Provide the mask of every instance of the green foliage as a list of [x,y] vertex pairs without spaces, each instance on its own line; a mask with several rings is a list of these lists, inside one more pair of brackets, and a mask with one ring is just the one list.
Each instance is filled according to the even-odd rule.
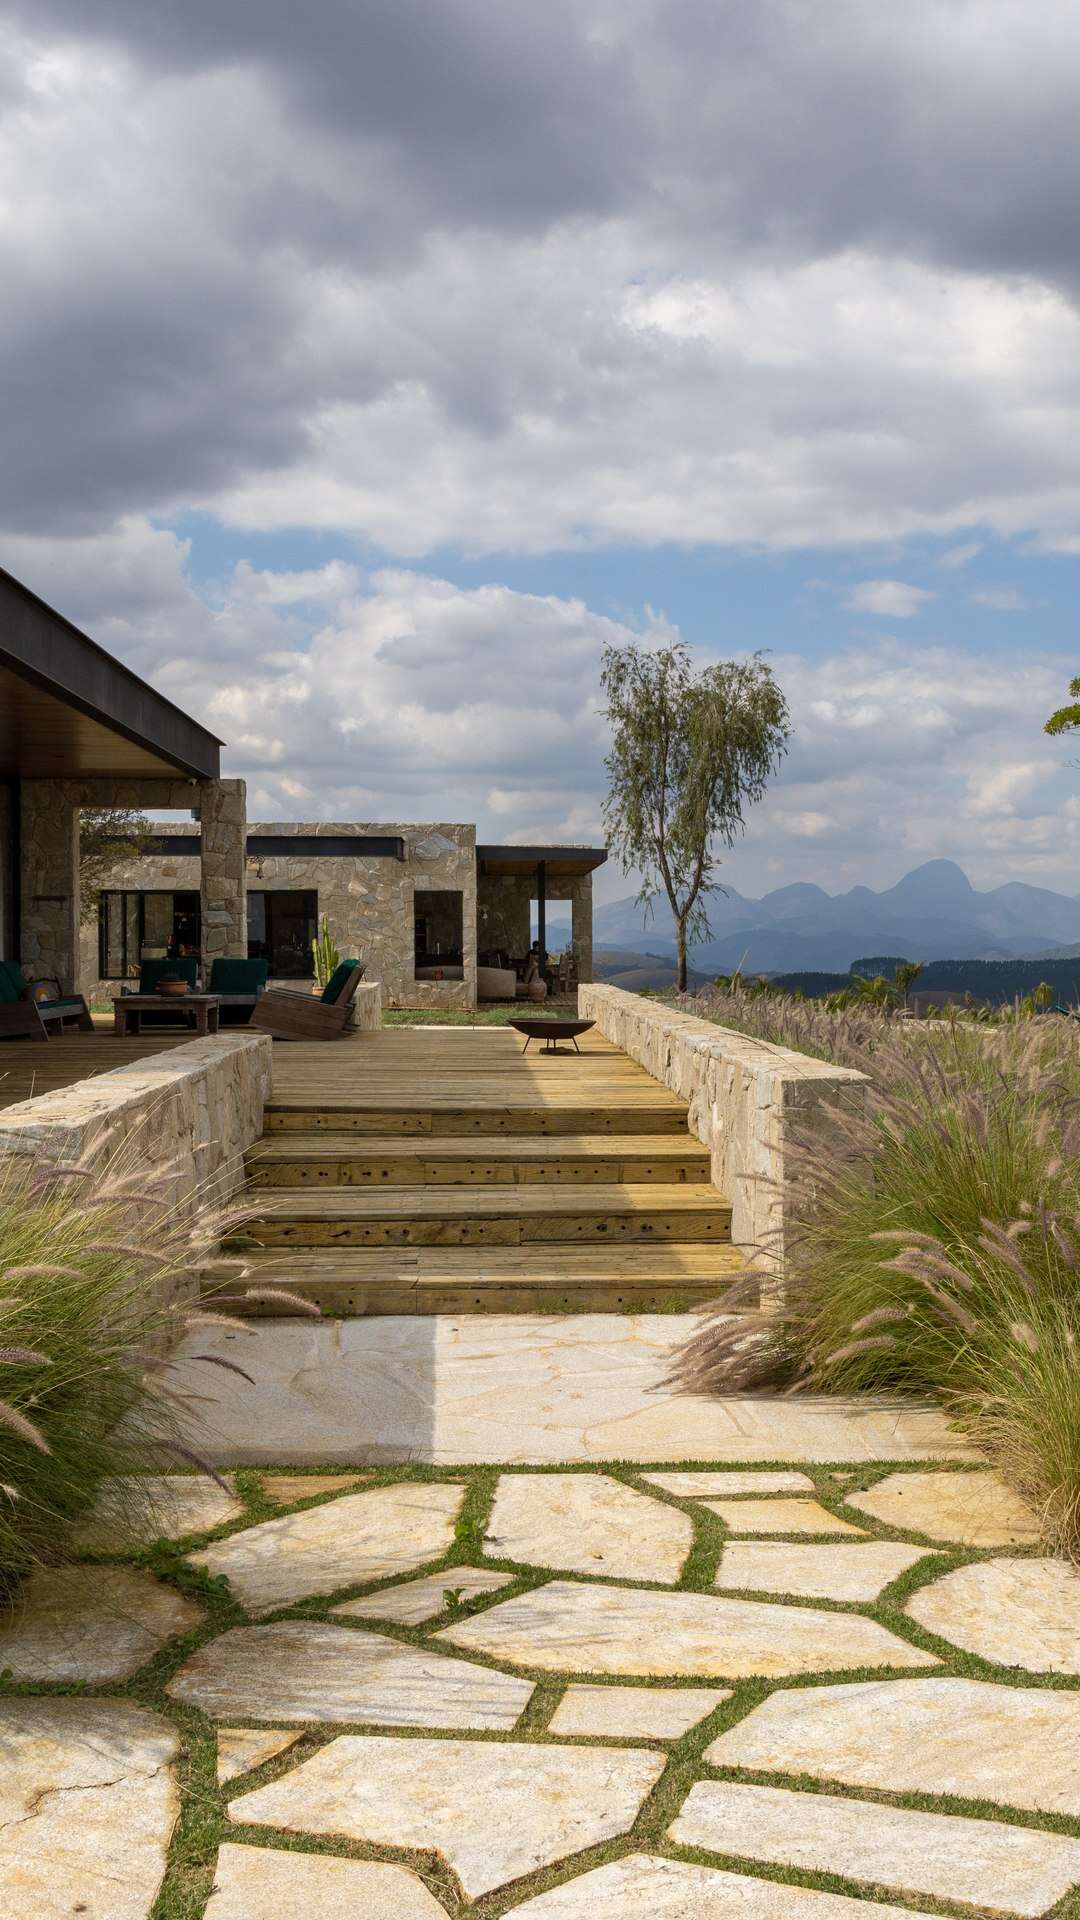
[[324,913],[318,935],[311,943],[316,981],[319,989],[325,989],[332,975],[341,962],[341,956],[330,934],[327,917]]
[[1080,729],[1080,676],[1072,679],[1069,684],[1069,690],[1074,702],[1055,711],[1044,725],[1046,733],[1053,736]]
[[92,1503],[100,1481],[165,1454],[198,1464],[175,1440],[177,1425],[166,1346],[200,1316],[169,1302],[175,1284],[204,1253],[170,1212],[168,1170],[154,1180],[139,1168],[116,1162],[103,1174],[10,1153],[0,1158],[0,1583],[13,1579],[35,1562],[62,1554],[71,1525]]
[[730,847],[744,828],[745,808],[760,800],[785,751],[791,728],[785,699],[762,655],[716,664],[695,675],[685,645],[650,651],[631,644],[603,650],[602,680],[613,743],[605,763],[610,781],[603,814],[609,843],[626,868],[642,874],[641,904],[649,905],[662,891],[670,906],[676,933],[678,987],[686,989],[687,946],[710,937],[705,897],[716,886],[717,847]]
[[152,823],[136,810],[111,808],[83,808],[80,813],[79,838],[80,875],[80,910],[84,919],[96,912],[102,888],[116,865],[141,858],[154,831]]
[[748,1386],[781,1378],[814,1390],[933,1393],[951,1405],[974,1438],[1045,1517],[1047,1538],[1080,1559],[1080,1242],[1080,1068],[1072,1023],[1051,1017],[1036,1021],[1015,1015],[987,1028],[952,1020],[930,1029],[860,1009],[831,1017],[816,1003],[717,1001],[712,1017],[865,1072],[871,1081],[866,1107],[819,1108],[812,1129],[789,1128],[786,1172],[793,1243],[788,1250],[784,1312],[748,1347],[745,1321],[738,1328],[742,1351],[732,1347],[731,1324],[718,1319],[687,1348],[682,1375],[694,1387]]

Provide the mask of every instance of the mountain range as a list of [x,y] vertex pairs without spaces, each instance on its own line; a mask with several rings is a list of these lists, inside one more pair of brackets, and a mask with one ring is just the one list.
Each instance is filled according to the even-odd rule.
[[[897,955],[915,960],[1040,958],[1058,956],[1080,944],[1080,898],[1012,880],[987,891],[977,891],[957,863],[939,858],[921,865],[880,893],[863,884],[833,896],[816,884],[802,882],[780,887],[755,900],[729,888],[711,895],[708,904],[711,938],[691,951],[691,964],[704,973],[729,972],[740,966],[753,972],[846,971],[854,960],[871,955]],[[648,922],[636,900],[628,897],[594,908],[594,938],[598,944],[665,957],[675,952],[666,903],[658,901]]]

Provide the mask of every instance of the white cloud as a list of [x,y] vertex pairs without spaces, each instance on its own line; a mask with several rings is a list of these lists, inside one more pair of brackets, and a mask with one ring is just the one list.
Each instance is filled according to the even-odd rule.
[[936,597],[931,591],[897,580],[875,579],[860,583],[847,594],[844,604],[849,610],[868,613],[889,618],[907,619],[917,615],[924,603]]
[[973,592],[971,598],[974,603],[999,612],[1012,612],[1024,610],[1028,604],[1024,596],[1018,590],[1007,588],[985,588]]
[[978,542],[967,542],[949,549],[938,557],[937,566],[947,570],[956,570],[966,567],[982,551]]

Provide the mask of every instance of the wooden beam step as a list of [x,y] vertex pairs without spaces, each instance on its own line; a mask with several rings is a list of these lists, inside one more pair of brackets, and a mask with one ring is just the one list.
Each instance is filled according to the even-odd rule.
[[[276,1251],[252,1255],[250,1286],[282,1287],[313,1301],[323,1312],[336,1315],[533,1312],[684,1311],[722,1297],[726,1289],[745,1274],[744,1255],[731,1245],[567,1247],[555,1245],[505,1249],[403,1248],[377,1252],[364,1249]],[[204,1290],[209,1303],[249,1318],[295,1315],[288,1301],[248,1301],[212,1283]]]
[[651,1183],[635,1185],[597,1185],[586,1188],[536,1185],[404,1187],[379,1191],[249,1189],[258,1214],[245,1231],[263,1246],[520,1245],[535,1242],[615,1241],[628,1240],[720,1241],[730,1239],[731,1207],[710,1185]]
[[247,1155],[248,1179],[254,1187],[321,1189],[340,1187],[375,1188],[406,1185],[622,1184],[708,1182],[710,1167],[709,1151],[688,1135],[493,1135],[481,1145],[468,1137],[440,1136],[424,1144],[406,1135],[362,1136],[346,1133],[319,1135],[274,1135],[257,1144]]
[[276,1100],[266,1108],[265,1126],[268,1134],[352,1133],[381,1136],[479,1137],[528,1134],[553,1136],[611,1134],[677,1134],[685,1138],[687,1130],[687,1105],[654,1098],[640,1104],[622,1100],[596,1106],[494,1104],[487,1101],[477,1105],[435,1104],[401,1105],[399,1093],[396,1105],[388,1099],[386,1104],[336,1104],[326,1101],[288,1106]]

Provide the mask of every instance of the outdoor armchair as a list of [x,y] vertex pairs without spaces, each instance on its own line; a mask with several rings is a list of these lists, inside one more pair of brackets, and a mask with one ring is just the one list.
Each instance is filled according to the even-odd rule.
[[190,992],[198,991],[198,959],[194,956],[185,956],[173,959],[144,959],[141,964],[138,991],[143,994],[156,994],[161,980],[182,978],[187,982]]
[[80,995],[63,996],[56,979],[29,981],[18,961],[0,961],[0,1038],[23,1037],[47,1041],[51,1030],[63,1031],[65,1022],[73,1022],[84,1031],[93,1031],[93,1022],[84,997]]
[[363,962],[353,959],[342,961],[331,976],[320,997],[297,989],[269,988],[257,998],[250,1025],[279,1039],[331,1039],[339,1036],[344,1029],[351,1013],[353,997],[364,972]]
[[238,1024],[249,1020],[260,994],[265,991],[270,963],[265,959],[239,958],[219,958],[213,960],[207,992],[220,998],[223,1018],[229,1013]]

